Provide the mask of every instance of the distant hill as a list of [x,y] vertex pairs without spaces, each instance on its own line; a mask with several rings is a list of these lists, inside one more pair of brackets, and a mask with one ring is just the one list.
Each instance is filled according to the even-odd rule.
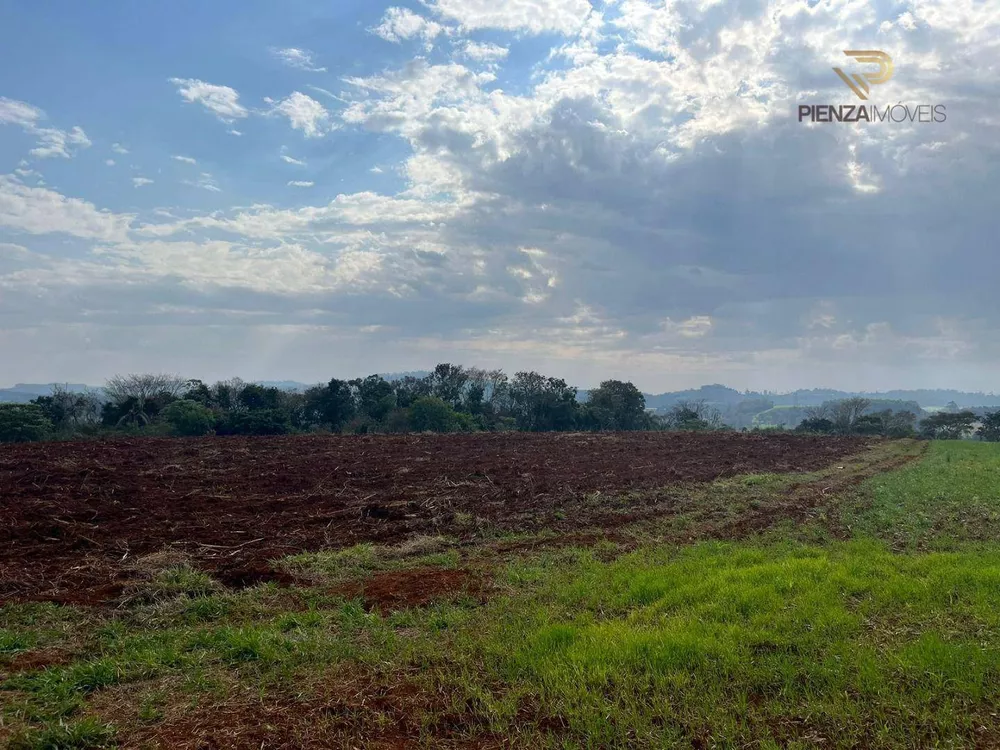
[[10,388],[0,390],[0,403],[27,403],[41,396],[50,395],[56,385],[60,385],[72,392],[85,392],[93,389],[89,386],[81,384],[63,384],[18,384]]
[[825,402],[854,397],[861,397],[879,401],[896,401],[915,402],[925,409],[944,406],[952,401],[961,408],[986,407],[1000,407],[1000,395],[942,389],[934,390],[894,390],[883,392],[850,392],[831,389],[798,390],[788,393],[740,391],[721,385],[707,385],[700,388],[667,393],[646,395],[647,408],[666,411],[680,401],[703,401],[722,410],[737,405],[744,401],[761,399],[772,402],[774,406],[801,407],[818,406]]

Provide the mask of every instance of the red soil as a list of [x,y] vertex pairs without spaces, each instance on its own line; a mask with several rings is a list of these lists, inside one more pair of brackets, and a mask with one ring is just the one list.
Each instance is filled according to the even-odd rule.
[[436,600],[466,594],[482,601],[484,592],[483,582],[468,571],[430,568],[419,568],[378,574],[366,580],[352,582],[343,586],[335,592],[351,599],[362,598],[367,609],[377,609],[384,615],[396,610],[427,605]]
[[92,604],[114,598],[128,582],[130,564],[136,557],[169,548],[182,552],[230,586],[285,579],[270,568],[269,561],[302,551],[343,547],[366,541],[394,544],[417,534],[446,534],[470,539],[484,525],[507,531],[601,528],[631,520],[620,512],[584,499],[598,490],[602,496],[687,482],[704,482],[741,473],[811,471],[865,448],[865,440],[785,435],[629,433],[607,434],[502,434],[433,436],[305,436],[262,438],[150,439],[0,446],[0,602],[38,599]]

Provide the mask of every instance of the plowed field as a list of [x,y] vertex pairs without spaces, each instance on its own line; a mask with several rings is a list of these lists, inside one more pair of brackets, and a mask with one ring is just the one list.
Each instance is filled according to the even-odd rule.
[[636,517],[610,512],[596,497],[701,482],[743,473],[812,471],[865,448],[865,440],[781,435],[632,433],[610,434],[513,434],[429,436],[304,436],[264,438],[155,439],[0,446],[0,602],[38,599],[93,604],[113,599],[129,581],[128,560],[167,548],[182,551],[229,586],[240,586],[281,577],[269,567],[273,559],[308,550],[343,547],[365,541],[394,544],[416,534],[446,534],[462,538],[493,531],[569,530],[617,525]]

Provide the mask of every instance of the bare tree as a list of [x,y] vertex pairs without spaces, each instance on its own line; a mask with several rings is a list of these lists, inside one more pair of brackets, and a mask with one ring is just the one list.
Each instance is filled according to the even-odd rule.
[[863,398],[855,397],[835,402],[831,405],[832,421],[837,431],[843,433],[850,433],[853,429],[855,424],[871,406],[871,400]]
[[715,407],[708,405],[704,399],[695,401],[682,400],[677,402],[670,410],[663,420],[669,429],[697,430],[709,430],[720,429],[723,425],[721,412]]
[[141,403],[160,395],[166,395],[176,398],[185,390],[188,381],[176,375],[160,374],[131,374],[127,375],[116,375],[108,380],[104,388],[107,398],[116,405],[121,405],[132,399]]
[[172,399],[179,397],[188,387],[188,381],[178,376],[165,374],[130,374],[128,375],[117,375],[108,380],[104,388],[106,396],[113,405],[123,411],[118,424],[130,424],[141,426],[149,423],[151,419],[147,406],[153,399],[166,397]]
[[815,420],[824,420],[824,419],[832,421],[832,412],[831,405],[828,401],[819,406],[814,406],[805,408],[804,413],[806,420],[812,421]]

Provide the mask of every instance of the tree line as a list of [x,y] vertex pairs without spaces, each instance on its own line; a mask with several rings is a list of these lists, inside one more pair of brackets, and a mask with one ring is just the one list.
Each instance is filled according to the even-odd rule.
[[24,441],[114,433],[176,435],[272,435],[317,431],[344,433],[468,432],[513,430],[532,431],[627,430],[665,429],[673,425],[687,429],[709,429],[718,426],[710,420],[701,421],[698,409],[660,418],[647,412],[643,394],[631,383],[608,379],[581,404],[576,389],[561,379],[523,371],[510,377],[500,370],[486,370],[445,363],[423,377],[410,375],[389,381],[378,375],[350,380],[334,379],[300,393],[233,379],[210,384],[163,374],[131,374],[112,377],[100,391],[78,394],[56,386],[52,394],[34,399],[30,404],[0,404],[0,441]]
[[925,439],[954,440],[973,438],[991,442],[1000,442],[1000,410],[980,416],[971,410],[946,409],[919,421],[917,415],[913,411],[887,409],[876,411],[871,410],[872,401],[864,398],[850,398],[825,403],[818,407],[806,408],[806,417],[798,426],[797,431],[819,434],[847,434],[880,436],[892,438],[920,437]]
[[[349,380],[334,379],[299,393],[235,379],[210,383],[162,374],[134,374],[113,376],[101,390],[79,393],[60,387],[28,404],[0,404],[0,443],[119,434],[178,435],[276,435],[307,432],[368,433],[519,431],[697,430],[728,429],[719,410],[701,401],[681,401],[662,414],[651,414],[640,390],[630,382],[607,379],[581,403],[576,389],[563,380],[531,371],[517,372],[512,378],[503,372],[443,363],[426,376],[409,375],[390,381],[378,375]],[[846,399],[810,409],[797,431],[827,434],[853,434],[905,437],[918,435],[914,412],[888,410],[872,413],[867,399]],[[937,438],[964,437],[971,434],[976,415],[942,413],[921,421],[919,435]],[[978,434],[983,439],[1000,441],[1000,414],[984,416]]]

